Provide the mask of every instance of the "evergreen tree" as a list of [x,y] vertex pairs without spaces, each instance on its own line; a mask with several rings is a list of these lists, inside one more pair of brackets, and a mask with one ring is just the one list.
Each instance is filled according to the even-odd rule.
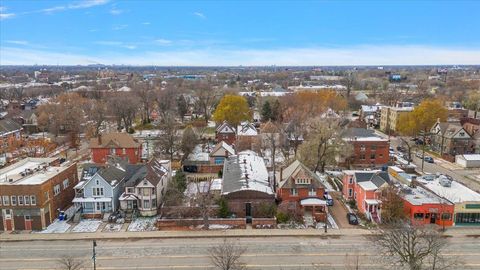
[[269,100],[265,101],[262,107],[261,116],[262,114],[262,121],[264,121],[266,122],[272,119],[272,110]]

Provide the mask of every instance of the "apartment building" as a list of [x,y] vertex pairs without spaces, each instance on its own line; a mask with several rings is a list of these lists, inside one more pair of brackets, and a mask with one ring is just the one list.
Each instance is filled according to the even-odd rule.
[[57,158],[27,158],[0,170],[0,231],[37,230],[42,230],[52,223],[58,215],[60,211],[66,210],[72,203],[74,196],[74,191],[73,187],[77,184],[78,180],[76,163],[68,163],[60,164]]

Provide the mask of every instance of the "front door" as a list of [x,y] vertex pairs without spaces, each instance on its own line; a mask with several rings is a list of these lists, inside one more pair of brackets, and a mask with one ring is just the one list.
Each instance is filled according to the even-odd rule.
[[251,211],[252,213],[251,209],[252,211],[251,207],[251,203],[246,203],[245,206],[246,213],[245,211],[246,221],[248,223],[252,223],[252,216]]
[[431,224],[435,224],[436,222],[437,214],[431,214],[430,222]]
[[137,209],[137,200],[134,200],[133,203],[133,209]]

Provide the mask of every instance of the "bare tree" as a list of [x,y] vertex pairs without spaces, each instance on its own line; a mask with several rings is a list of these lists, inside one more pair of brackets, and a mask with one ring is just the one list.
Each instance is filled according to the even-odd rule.
[[214,203],[214,196],[211,189],[213,179],[209,179],[205,181],[196,181],[195,184],[197,191],[194,200],[194,204],[200,209],[200,213],[202,217],[203,221],[203,229],[209,230],[209,219],[212,212],[212,207]]
[[207,124],[209,120],[211,115],[211,112],[215,103],[216,99],[216,91],[207,83],[203,82],[199,82],[194,85],[194,92],[197,98],[196,104],[197,106],[203,114],[204,116],[205,121]]
[[84,262],[81,260],[72,256],[67,255],[60,258],[57,262],[59,266],[58,267],[59,269],[64,270],[80,270],[84,269]]
[[191,126],[187,126],[183,131],[182,139],[181,141],[180,148],[183,154],[182,160],[186,160],[188,156],[194,149],[198,142],[198,137],[195,132]]
[[208,250],[212,264],[217,268],[223,270],[239,270],[246,269],[245,265],[239,261],[241,257],[246,251],[246,248],[240,247],[236,245],[232,242],[224,238],[221,244],[213,247]]
[[346,143],[341,137],[342,129],[338,120],[317,118],[310,121],[307,128],[308,134],[305,142],[300,147],[299,151],[300,155],[300,159],[303,163],[312,168],[315,172],[319,171],[324,173],[326,165],[332,165],[336,164],[337,160],[340,156],[345,158],[349,157],[352,151],[351,145]]
[[165,89],[157,91],[157,98],[156,100],[161,119],[163,121],[168,118],[173,116],[176,109],[176,93],[175,88],[172,87],[174,86],[169,86]]
[[137,96],[127,92],[128,93],[119,93],[109,99],[108,105],[111,110],[111,112],[115,117],[117,121],[119,131],[122,125],[122,121],[127,132],[129,131],[133,124],[138,108],[140,104],[139,100]]
[[93,127],[93,134],[91,134],[95,137],[98,136],[100,128],[105,121],[106,121],[107,115],[107,105],[104,101],[100,100],[92,100],[88,102],[87,102],[84,109],[86,114],[88,118],[92,123]]
[[276,163],[277,151],[279,147],[280,143],[280,130],[277,125],[277,124],[270,121],[266,123],[264,129],[263,127],[262,134],[263,138],[262,143],[263,146],[270,151],[271,161],[273,173],[273,185],[274,193],[276,190]]
[[167,156],[172,160],[175,152],[177,151],[179,140],[179,134],[177,124],[173,116],[168,116],[163,122],[160,126],[160,130],[162,131],[162,135],[159,138],[157,146],[159,152]]
[[137,95],[140,101],[142,107],[141,114],[142,123],[145,124],[150,122],[150,110],[154,99],[153,96],[153,81],[148,82],[146,81],[139,81],[135,80],[131,85],[135,94]]
[[381,253],[382,257],[386,260],[385,263],[389,265],[395,265],[397,269],[421,270],[428,266],[432,267],[431,270],[438,269],[441,261],[443,266],[444,259],[441,255],[441,251],[446,247],[446,242],[439,233],[429,226],[418,226],[408,222],[397,222],[381,228],[378,234],[372,237],[375,245]]

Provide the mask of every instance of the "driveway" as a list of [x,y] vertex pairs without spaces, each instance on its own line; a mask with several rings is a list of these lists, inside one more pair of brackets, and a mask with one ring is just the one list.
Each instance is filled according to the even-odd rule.
[[334,200],[334,205],[329,207],[329,211],[332,216],[337,224],[341,229],[346,228],[356,228],[359,226],[350,225],[346,217],[348,211],[346,207],[340,199],[341,193],[339,192],[330,192]]

